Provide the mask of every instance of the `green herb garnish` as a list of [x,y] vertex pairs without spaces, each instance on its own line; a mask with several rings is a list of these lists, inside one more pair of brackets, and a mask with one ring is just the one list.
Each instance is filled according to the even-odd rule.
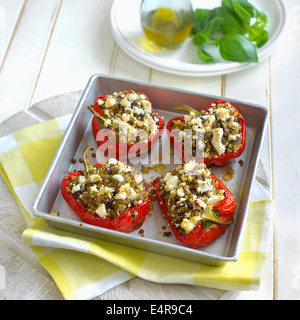
[[201,216],[202,226],[204,229],[208,229],[212,228],[216,224],[221,226],[225,226],[229,225],[233,223],[233,219],[231,219],[226,221],[220,220],[219,215],[219,209],[212,209],[211,207],[207,207],[207,208]]
[[[194,22],[191,34],[193,42],[198,48],[198,55],[201,60],[208,62],[220,59],[239,62],[258,62],[257,49],[263,46],[269,40],[269,32],[266,30],[269,18],[261,11],[260,11],[253,5],[246,0],[222,0],[222,5],[211,10],[197,8],[194,12]],[[219,49],[220,58],[211,49],[215,47]]]

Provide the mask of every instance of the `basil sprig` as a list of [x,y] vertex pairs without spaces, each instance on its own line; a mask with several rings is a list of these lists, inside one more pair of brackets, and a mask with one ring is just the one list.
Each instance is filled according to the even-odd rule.
[[[208,62],[222,58],[225,60],[240,62],[258,62],[257,49],[263,46],[269,40],[269,34],[267,30],[266,31],[269,20],[267,16],[246,0],[222,0],[222,5],[211,10],[197,8],[194,12],[194,21],[191,35],[193,42],[198,48],[198,55],[201,60]],[[219,48],[219,57],[210,49],[213,47]]]

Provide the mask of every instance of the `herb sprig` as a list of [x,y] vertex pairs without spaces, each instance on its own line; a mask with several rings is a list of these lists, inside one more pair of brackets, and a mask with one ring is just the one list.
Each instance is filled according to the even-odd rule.
[[263,12],[259,10],[253,5],[246,0],[222,0],[222,5],[211,10],[197,8],[194,12],[194,22],[191,34],[193,42],[198,48],[198,55],[200,59],[206,62],[214,61],[218,58],[209,52],[209,48],[216,46],[219,50],[220,56],[225,60],[240,62],[258,62],[257,48],[261,47],[269,40],[269,32],[266,30],[269,18]]

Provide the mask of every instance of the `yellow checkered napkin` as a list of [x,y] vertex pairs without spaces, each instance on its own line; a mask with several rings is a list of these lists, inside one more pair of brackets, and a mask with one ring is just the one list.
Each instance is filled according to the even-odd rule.
[[65,299],[90,299],[97,296],[113,287],[122,283],[135,276],[152,281],[167,283],[184,283],[225,290],[250,290],[258,288],[262,271],[265,263],[272,226],[271,203],[267,198],[258,184],[255,187],[253,198],[258,197],[259,201],[252,202],[244,236],[239,260],[235,262],[229,262],[217,267],[186,261],[87,237],[56,229],[50,226],[42,219],[32,217],[30,211],[34,198],[51,162],[69,120],[71,116],[65,116],[24,129],[0,139],[0,169],[3,177],[14,194],[21,208],[29,227],[23,234],[23,242],[31,247],[40,262],[50,273],[63,295]]

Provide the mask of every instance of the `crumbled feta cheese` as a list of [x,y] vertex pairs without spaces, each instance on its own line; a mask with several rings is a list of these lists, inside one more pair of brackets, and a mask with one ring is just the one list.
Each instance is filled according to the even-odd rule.
[[200,217],[198,216],[194,216],[190,219],[184,218],[181,223],[181,227],[185,230],[186,230],[187,233],[191,232],[193,230],[200,219]]
[[192,120],[193,116],[192,117],[191,113],[187,115],[182,116],[184,117],[184,121],[186,122],[190,122]]
[[199,150],[203,150],[205,146],[205,143],[204,145],[203,140],[202,142],[201,140],[197,142],[198,151]]
[[135,92],[130,92],[126,94],[127,99],[131,101],[137,100],[138,96]]
[[122,162],[120,162],[120,169],[118,169],[122,172],[132,172],[131,167],[125,164],[122,164]]
[[104,122],[105,127],[107,127],[111,125],[111,119],[106,119]]
[[137,184],[140,184],[143,180],[142,176],[139,174],[137,175],[135,175],[135,180]]
[[179,138],[184,139],[185,135],[186,137],[186,132],[184,131],[180,131],[179,134]]
[[96,174],[94,175],[90,175],[90,178],[91,182],[98,182],[103,179],[99,176],[101,175]]
[[146,117],[146,118],[149,124],[149,126],[152,131],[156,131],[158,127],[157,126],[156,122],[154,120],[151,116],[150,116]]
[[110,116],[110,110],[106,109],[105,108],[104,113],[106,116]]
[[103,203],[97,208],[96,213],[96,214],[102,218],[104,218],[105,219],[107,215],[107,213],[106,208],[104,203]]
[[141,103],[146,113],[149,114],[151,111],[152,110],[150,101],[146,100],[142,100]]
[[215,110],[217,117],[218,120],[223,119],[221,120],[226,120],[230,117],[229,113],[230,113],[229,109],[223,108],[219,108]]
[[125,113],[123,113],[121,117],[123,121],[128,122],[130,118],[129,114]]
[[206,192],[212,190],[211,180],[209,178],[208,180],[202,181],[203,180],[198,180],[198,184],[197,191],[199,193]]
[[197,125],[197,119],[195,118],[193,118],[190,122],[191,125],[194,126],[192,125]]
[[116,174],[112,176],[112,178],[120,183],[122,183],[124,180],[123,176],[119,174]]
[[80,190],[80,185],[77,185],[73,186],[73,187],[71,191],[73,193],[74,193]]
[[194,205],[200,208],[205,209],[207,206],[205,202],[201,199],[194,199],[193,201]]
[[121,102],[121,106],[125,107],[126,108],[130,108],[131,106],[131,102],[130,101],[126,99],[122,99]]
[[197,124],[200,128],[202,125],[202,121],[200,117],[198,117],[196,118],[197,122]]
[[138,115],[143,115],[144,114],[144,110],[142,108],[135,106],[132,108],[132,112]]
[[132,187],[128,187],[126,190],[126,192],[128,199],[131,199],[132,200],[136,198],[137,196],[137,194]]
[[177,191],[177,195],[181,198],[183,198],[185,195],[184,189],[182,188],[178,188]]
[[235,130],[238,130],[240,126],[241,125],[237,122],[232,122],[231,124],[230,122],[230,127]]
[[111,165],[116,165],[118,162],[118,160],[114,158],[110,158],[108,161],[108,164]]
[[85,180],[85,176],[81,175],[80,174],[79,178],[78,178],[80,183],[85,183],[86,179]]
[[215,195],[211,197],[207,200],[207,204],[213,204],[218,202],[224,199],[224,195],[220,194],[221,195]]
[[115,199],[119,200],[123,200],[127,198],[132,200],[136,198],[137,196],[137,194],[132,187],[131,188],[129,183],[125,183],[127,184],[122,185],[119,190],[119,193],[115,195]]
[[125,200],[126,198],[126,192],[124,191],[123,191],[119,192],[119,193],[115,195],[115,199],[120,200]]
[[166,183],[166,190],[169,191],[177,188],[178,182],[178,177],[176,176],[171,175],[171,173],[169,172],[165,175],[164,180]]
[[100,106],[104,104],[104,101],[102,99],[98,99],[98,105]]
[[212,116],[208,116],[210,117],[206,120],[205,125],[207,127],[211,127],[213,123],[215,120],[215,116],[214,115],[210,115]]
[[225,146],[223,145],[221,140],[223,135],[223,129],[221,128],[215,128],[217,129],[213,129],[213,133],[212,144],[216,150],[219,155],[223,154],[225,151]]
[[184,170],[184,171],[188,172],[193,170],[194,169],[196,165],[196,161],[194,160],[192,161],[191,161],[187,163],[185,163],[183,168]]
[[99,190],[99,194],[102,195],[106,195],[104,194],[108,195],[109,198],[112,198],[112,196],[115,190],[114,188],[105,186],[103,185],[101,185]]
[[98,193],[98,190],[96,185],[94,185],[90,187],[90,192],[93,194]]
[[116,103],[116,99],[114,98],[107,98],[105,104],[105,108],[108,108],[109,109],[113,107]]
[[235,135],[230,134],[228,137],[228,140],[231,141],[232,141],[236,140],[237,136]]

